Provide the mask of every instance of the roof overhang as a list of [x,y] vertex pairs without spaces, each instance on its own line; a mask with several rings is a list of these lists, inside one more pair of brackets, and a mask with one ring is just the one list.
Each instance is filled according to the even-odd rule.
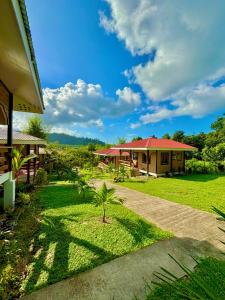
[[152,151],[179,151],[195,151],[198,149],[196,148],[189,148],[185,149],[177,148],[117,148],[112,147],[112,149],[122,150],[124,151],[128,150],[145,151],[149,150]]
[[8,0],[4,1],[0,1],[0,79],[8,90],[8,91],[12,93],[14,98],[14,105],[13,109],[16,111],[21,111],[39,113],[43,113],[44,107],[42,96],[42,92],[40,84],[34,52],[25,5],[24,0]]
[[[18,140],[13,139],[13,145],[47,145],[47,142],[44,140],[24,140],[18,139]],[[6,145],[7,144],[7,140],[5,139],[0,139],[0,144]]]

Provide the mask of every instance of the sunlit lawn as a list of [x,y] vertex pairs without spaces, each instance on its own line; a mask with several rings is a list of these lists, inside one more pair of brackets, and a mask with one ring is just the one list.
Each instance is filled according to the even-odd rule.
[[117,257],[138,249],[149,245],[157,241],[172,235],[162,231],[130,211],[122,205],[114,204],[109,205],[107,210],[108,224],[103,224],[101,220],[101,207],[96,208],[90,200],[80,200],[72,185],[61,182],[58,183],[45,187],[38,193],[43,210],[40,230],[37,235],[33,260],[28,269],[28,277],[24,280],[22,288],[26,292],[30,292],[36,289],[53,283],[111,260]]
[[121,183],[121,185],[146,193],[150,195],[158,196],[165,199],[175,202],[192,206],[192,207],[212,212],[211,207],[214,206],[221,209],[225,209],[225,176],[213,174],[211,175],[205,174],[203,175],[198,175],[180,176],[169,178],[163,178],[163,177],[155,179],[151,178],[148,180],[140,180],[137,178],[133,180]]

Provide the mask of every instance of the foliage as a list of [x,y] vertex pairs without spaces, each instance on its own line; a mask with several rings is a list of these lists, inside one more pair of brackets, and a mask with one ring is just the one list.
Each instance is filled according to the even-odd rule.
[[15,175],[16,181],[18,182],[19,173],[22,167],[31,159],[37,158],[35,154],[31,154],[27,156],[25,156],[23,155],[23,151],[24,147],[23,146],[18,149],[14,148],[12,150],[12,165],[13,171]]
[[37,171],[35,178],[35,184],[39,186],[43,185],[48,184],[48,175],[46,171],[44,169],[40,168]]
[[[168,270],[161,268],[161,272],[154,272],[155,277],[160,280],[157,282],[153,281],[152,283],[159,287],[153,294],[161,294],[160,299],[165,299],[163,296],[165,296],[165,289],[166,291],[166,299],[190,299],[188,300],[197,299],[209,299],[213,300],[225,298],[225,283],[224,279],[225,273],[225,262],[217,260],[214,258],[208,258],[200,260],[200,261],[193,258],[197,264],[197,270],[193,271],[175,259],[173,256],[169,255],[171,258],[180,268],[185,274],[189,280],[180,279]],[[213,211],[219,215],[219,220],[225,222],[225,213],[213,206]],[[150,296],[146,299],[158,299]],[[167,296],[169,293],[172,297],[171,291],[173,294],[173,298]],[[220,228],[221,231],[225,233],[224,229]],[[225,242],[221,241],[224,245]],[[168,289],[170,291],[168,294]]]
[[94,194],[94,188],[89,185],[88,184],[85,180],[83,180],[80,178],[79,180],[75,181],[74,186],[76,190],[78,193],[79,197],[83,200],[85,200],[87,195],[90,196],[93,192]]
[[[224,279],[225,275],[225,262],[210,257],[199,260],[194,272],[190,272],[189,270],[184,271],[189,273],[189,275],[182,279],[178,279],[174,282],[170,281],[170,283],[161,284],[157,287],[149,292],[145,300],[163,300],[198,299],[225,299],[225,283]],[[168,274],[166,276],[170,278]]]
[[142,140],[142,137],[138,136],[136,138],[135,136],[132,140],[133,142],[136,141]]
[[118,140],[117,144],[125,144],[126,142],[126,138],[122,137],[119,137]]
[[107,167],[106,172],[110,174],[114,174],[112,173],[116,170],[114,170],[114,166],[112,162],[110,162]]
[[127,170],[124,165],[120,165],[118,169],[116,171],[116,176],[114,177],[114,181],[117,182],[124,182],[125,180],[125,179],[129,178],[129,176]]
[[194,158],[193,159],[187,160],[185,163],[185,169],[188,174],[207,174],[214,173],[218,172],[218,169],[216,165],[212,162],[208,161],[204,161],[198,160]]
[[24,130],[24,132],[33,136],[46,140],[48,136],[48,132],[49,132],[48,128],[44,125],[42,120],[41,117],[37,116],[33,116],[35,117],[31,117],[28,121],[27,127]]
[[121,204],[122,202],[122,200],[117,198],[115,195],[115,189],[113,188],[107,188],[105,181],[101,187],[100,187],[98,191],[95,192],[94,199],[93,197],[96,206],[101,206],[102,208],[102,219],[103,223],[106,223],[106,207],[107,203],[114,203]]
[[57,174],[58,179],[73,181],[76,179],[77,169],[80,168],[88,167],[88,169],[92,169],[94,167],[98,165],[99,158],[89,151],[80,149],[76,149],[72,147],[64,147],[62,148],[57,145],[51,144],[48,149],[49,155],[52,162],[52,172]]
[[64,145],[84,146],[86,146],[89,144],[99,145],[104,146],[105,144],[105,143],[97,139],[95,139],[84,137],[79,137],[66,134],[62,133],[50,133],[48,137],[48,141],[51,143],[53,143],[57,142]]
[[172,139],[179,142],[183,142],[185,137],[185,135],[184,131],[180,130],[177,131],[173,134]]
[[[19,299],[21,296],[21,292],[20,288],[22,280],[25,278],[27,271],[27,266],[31,261],[33,253],[33,240],[40,225],[40,210],[38,201],[33,201],[33,197],[32,195],[30,205],[24,205],[19,207],[10,214],[5,221],[4,226],[0,228],[0,299]],[[5,215],[0,215],[2,225]],[[6,230],[3,229],[5,225]]]
[[24,193],[29,193],[33,191],[34,191],[34,185],[31,183],[29,183],[21,182],[17,184],[16,187],[16,192],[17,194],[21,192]]
[[40,206],[43,208],[41,218],[37,216],[40,221],[40,229],[34,234],[27,234],[23,232],[23,240],[29,240],[33,239],[32,261],[28,264],[26,278],[23,278],[23,283],[20,290],[28,293],[90,269],[107,262],[115,258],[130,252],[152,244],[156,241],[172,236],[149,223],[122,205],[117,205],[109,203],[107,206],[107,215],[110,216],[110,224],[106,225],[99,220],[102,208],[98,207],[94,208],[91,198],[81,199],[74,189],[73,184],[62,182],[56,182],[54,184],[43,187],[39,192]]
[[220,143],[218,144],[214,147],[210,147],[206,146],[203,150],[203,157],[206,161],[217,162],[224,161],[225,163],[225,141],[224,143]]
[[171,139],[171,137],[169,133],[165,133],[162,137],[164,139]]
[[95,144],[89,143],[88,145],[88,149],[86,150],[91,151],[93,151],[91,152],[96,151],[96,145]]
[[174,176],[170,178],[165,178],[161,177],[156,179],[151,178],[144,180],[142,179],[138,180],[138,178],[128,180],[124,182],[120,183],[120,185],[151,195],[155,196],[174,202],[190,206],[199,209],[210,212],[212,212],[211,208],[213,205],[217,207],[222,210],[225,210],[225,195],[224,191],[225,181],[225,176],[216,174],[192,174],[194,175],[178,176]]
[[30,203],[31,202],[31,198],[30,194],[22,192],[19,192],[17,198],[17,203],[22,204],[20,205],[25,205]]

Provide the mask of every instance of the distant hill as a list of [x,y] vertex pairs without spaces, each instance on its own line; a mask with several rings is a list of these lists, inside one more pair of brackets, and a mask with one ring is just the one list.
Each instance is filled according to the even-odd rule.
[[58,142],[61,144],[74,145],[79,146],[83,145],[94,144],[105,145],[105,143],[97,139],[95,139],[84,137],[80,137],[72,136],[67,134],[55,133],[50,133],[48,137],[48,141],[51,142]]

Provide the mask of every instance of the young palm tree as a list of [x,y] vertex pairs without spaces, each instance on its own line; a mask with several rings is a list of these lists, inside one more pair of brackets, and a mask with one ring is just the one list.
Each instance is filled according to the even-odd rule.
[[115,189],[113,188],[107,188],[105,181],[101,187],[100,187],[98,191],[95,192],[94,200],[96,206],[102,206],[102,219],[103,223],[106,223],[106,207],[107,203],[119,203],[119,204],[123,201],[115,196]]
[[37,157],[35,154],[31,154],[27,156],[24,157],[22,153],[23,149],[23,147],[18,148],[20,149],[13,148],[12,151],[12,167],[15,175],[16,181],[18,184],[19,173],[21,169],[29,160],[34,158]]

